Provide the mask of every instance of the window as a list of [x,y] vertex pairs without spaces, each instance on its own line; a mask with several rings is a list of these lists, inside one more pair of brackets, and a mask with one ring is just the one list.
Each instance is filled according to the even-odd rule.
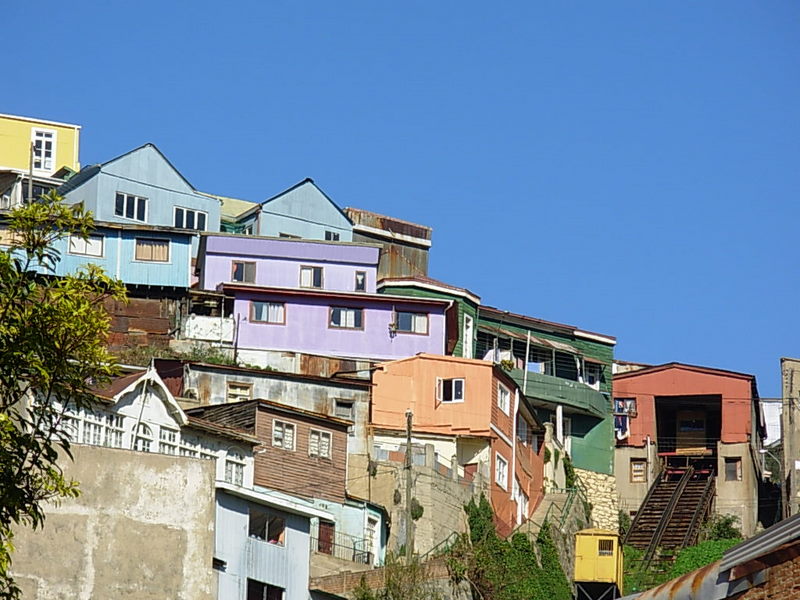
[[281,588],[254,580],[247,578],[247,593],[246,600],[284,600],[284,590]]
[[355,285],[354,287],[355,291],[366,291],[366,272],[362,271],[355,271]]
[[281,238],[294,239],[301,239],[301,236],[293,234],[281,232],[279,232],[279,237]]
[[244,486],[244,473],[245,461],[244,457],[240,451],[236,449],[230,449],[227,454],[225,460],[225,481],[238,486]]
[[227,382],[226,402],[238,402],[250,400],[252,396],[252,384],[236,382]]
[[311,288],[323,288],[323,267],[318,267],[304,266],[300,268],[300,287]]
[[145,198],[119,192],[116,194],[115,211],[115,215],[118,216],[142,222],[146,222],[147,212],[147,199]]
[[740,457],[725,457],[725,481],[742,481],[742,463]]
[[635,398],[614,398],[614,415],[626,415],[632,417],[637,417],[637,406]]
[[614,546],[614,541],[610,539],[599,539],[598,542],[598,556],[613,556]]
[[194,437],[186,435],[182,435],[180,442],[180,456],[197,457],[198,455],[198,449],[199,445],[197,441]]
[[244,235],[254,235],[254,229],[253,224],[249,224],[242,229],[241,233]]
[[498,453],[495,453],[495,482],[504,489],[507,489],[508,481],[508,461],[503,456]]
[[285,303],[263,302],[253,301],[251,304],[251,321],[254,322],[272,324],[285,324]]
[[330,312],[330,319],[329,326],[333,328],[354,329],[363,329],[363,309],[359,308],[331,307]]
[[601,374],[601,368],[599,364],[586,362],[584,365],[584,375],[583,382],[593,388],[599,389]]
[[86,414],[83,423],[82,442],[85,444],[101,446],[103,442],[103,418],[92,414]]
[[205,231],[206,229],[207,213],[201,211],[179,207],[175,207],[174,212],[174,227],[179,228],[192,229],[200,231]]
[[522,444],[526,446],[531,445],[531,428],[527,420],[520,415],[517,421],[517,437]]
[[165,454],[176,455],[178,452],[178,439],[179,435],[177,431],[163,426],[159,429],[159,452]]
[[56,147],[55,143],[56,139],[56,131],[44,129],[32,129],[33,156],[33,168],[37,170],[50,171],[54,171],[56,167],[55,157]]
[[437,378],[437,387],[436,396],[438,401],[443,403],[454,402],[464,402],[464,394],[465,382],[464,378],[448,379]]
[[104,446],[115,448],[123,448],[123,436],[124,432],[123,425],[123,417],[118,415],[106,415],[106,426],[104,442]]
[[280,447],[284,449],[293,451],[295,448],[295,428],[294,424],[287,423],[275,420],[277,421],[273,421],[273,446]]
[[267,511],[260,507],[254,506],[250,506],[249,511],[249,536],[275,544],[284,545],[285,523],[283,518],[271,514]]
[[232,274],[231,278],[233,282],[254,283],[255,281],[256,262],[232,261]]
[[645,459],[635,459],[633,457],[630,461],[630,483],[646,483],[647,477],[647,463]]
[[158,262],[169,262],[169,241],[167,240],[136,238],[135,243],[135,260],[139,261]]
[[510,391],[503,385],[498,383],[498,407],[507,415],[509,415],[510,409]]
[[353,415],[354,403],[350,401],[335,400],[335,409],[334,414],[336,417],[351,420],[353,420]]
[[137,426],[134,444],[134,450],[145,452],[151,452],[151,444],[153,440],[153,435],[149,426],[145,424],[141,423]]
[[69,236],[69,248],[68,252],[71,254],[99,257],[103,257],[103,245],[104,239],[102,235],[91,235],[85,240],[77,236]]
[[326,230],[325,233],[325,240],[330,241],[339,241],[340,239],[340,235],[339,233]]
[[331,433],[315,430],[311,430],[309,436],[309,455],[324,458],[331,458]]
[[427,313],[418,313],[399,311],[396,314],[396,320],[395,325],[398,332],[419,334],[423,335],[427,335],[428,331],[428,317]]

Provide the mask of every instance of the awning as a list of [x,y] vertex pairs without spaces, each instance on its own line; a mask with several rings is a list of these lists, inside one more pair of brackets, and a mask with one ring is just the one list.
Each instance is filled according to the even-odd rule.
[[520,333],[497,327],[486,325],[479,325],[478,330],[494,335],[510,338],[526,342],[530,339],[530,343],[536,345],[554,349],[573,354],[580,355],[581,353],[578,349],[564,342],[560,342],[538,337],[533,335],[528,336]]

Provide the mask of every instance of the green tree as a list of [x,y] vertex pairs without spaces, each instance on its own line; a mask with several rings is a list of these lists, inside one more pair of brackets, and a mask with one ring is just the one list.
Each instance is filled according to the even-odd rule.
[[97,266],[90,266],[70,276],[58,278],[53,275],[61,254],[53,247],[55,243],[70,236],[87,239],[93,228],[93,217],[81,208],[66,206],[54,191],[38,201],[12,210],[7,221],[12,243],[8,250],[0,251],[0,598],[19,598],[20,591],[11,574],[14,529],[20,526],[41,527],[44,521],[46,504],[78,495],[77,482],[65,478],[59,464],[60,449],[71,458],[69,439],[62,427],[63,412],[69,404],[74,407],[89,406],[92,396],[91,387],[105,384],[115,372],[115,362],[105,346],[110,320],[103,303],[106,298],[124,299],[124,285],[108,277]]

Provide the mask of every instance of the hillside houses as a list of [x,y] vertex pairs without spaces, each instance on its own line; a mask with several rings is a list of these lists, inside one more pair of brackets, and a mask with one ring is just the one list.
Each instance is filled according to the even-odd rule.
[[[112,320],[109,346],[132,362],[108,388],[96,390],[96,407],[78,411],[65,406],[61,427],[77,447],[75,468],[90,491],[71,512],[66,506],[55,539],[72,537],[78,514],[110,520],[121,530],[125,514],[143,535],[157,537],[157,526],[175,533],[151,556],[142,551],[139,563],[154,573],[150,587],[137,583],[131,564],[120,566],[127,592],[149,594],[161,584],[170,597],[308,600],[312,577],[380,568],[391,554],[409,550],[425,557],[467,531],[463,504],[482,495],[489,500],[498,532],[504,537],[518,531],[534,537],[545,519],[617,531],[620,509],[634,516],[656,480],[702,470],[715,474],[716,511],[738,515],[748,534],[758,526],[761,421],[755,377],[676,363],[614,373],[616,337],[487,305],[477,292],[428,274],[433,231],[427,226],[361,209],[341,207],[310,178],[256,202],[196,190],[155,145],[148,143],[116,158],[78,170],[77,155],[64,150],[61,130],[57,152],[28,123],[20,138],[40,140],[40,176],[68,202],[93,211],[97,227],[88,239],[59,239],[60,261],[46,276],[64,277],[91,263],[125,283],[131,302],[108,305]],[[43,568],[52,556],[35,535],[21,537],[20,575],[39,582],[42,597],[74,594],[68,572]],[[31,201],[20,192],[21,173],[13,172],[1,209]],[[184,572],[202,573],[195,580],[157,568],[157,562],[181,553]],[[13,248],[5,210],[0,216],[0,250]],[[101,576],[94,595],[104,598],[113,587]],[[92,543],[91,561],[97,562],[106,536]],[[112,499],[102,492],[111,484],[121,491]],[[26,544],[44,554],[38,566]],[[170,507],[187,512],[185,527]]]

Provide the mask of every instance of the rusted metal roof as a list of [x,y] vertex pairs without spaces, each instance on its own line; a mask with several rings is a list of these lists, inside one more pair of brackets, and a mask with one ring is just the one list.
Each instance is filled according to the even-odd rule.
[[362,225],[391,232],[426,240],[430,240],[432,229],[426,226],[382,215],[365,210],[347,207],[343,210],[355,225]]
[[[566,343],[551,340],[530,335],[530,342],[537,345],[551,348],[570,353],[579,355],[582,353],[576,348]],[[528,336],[499,327],[495,327],[487,325],[479,325],[479,331],[483,331],[512,338],[518,340],[527,342]]]

